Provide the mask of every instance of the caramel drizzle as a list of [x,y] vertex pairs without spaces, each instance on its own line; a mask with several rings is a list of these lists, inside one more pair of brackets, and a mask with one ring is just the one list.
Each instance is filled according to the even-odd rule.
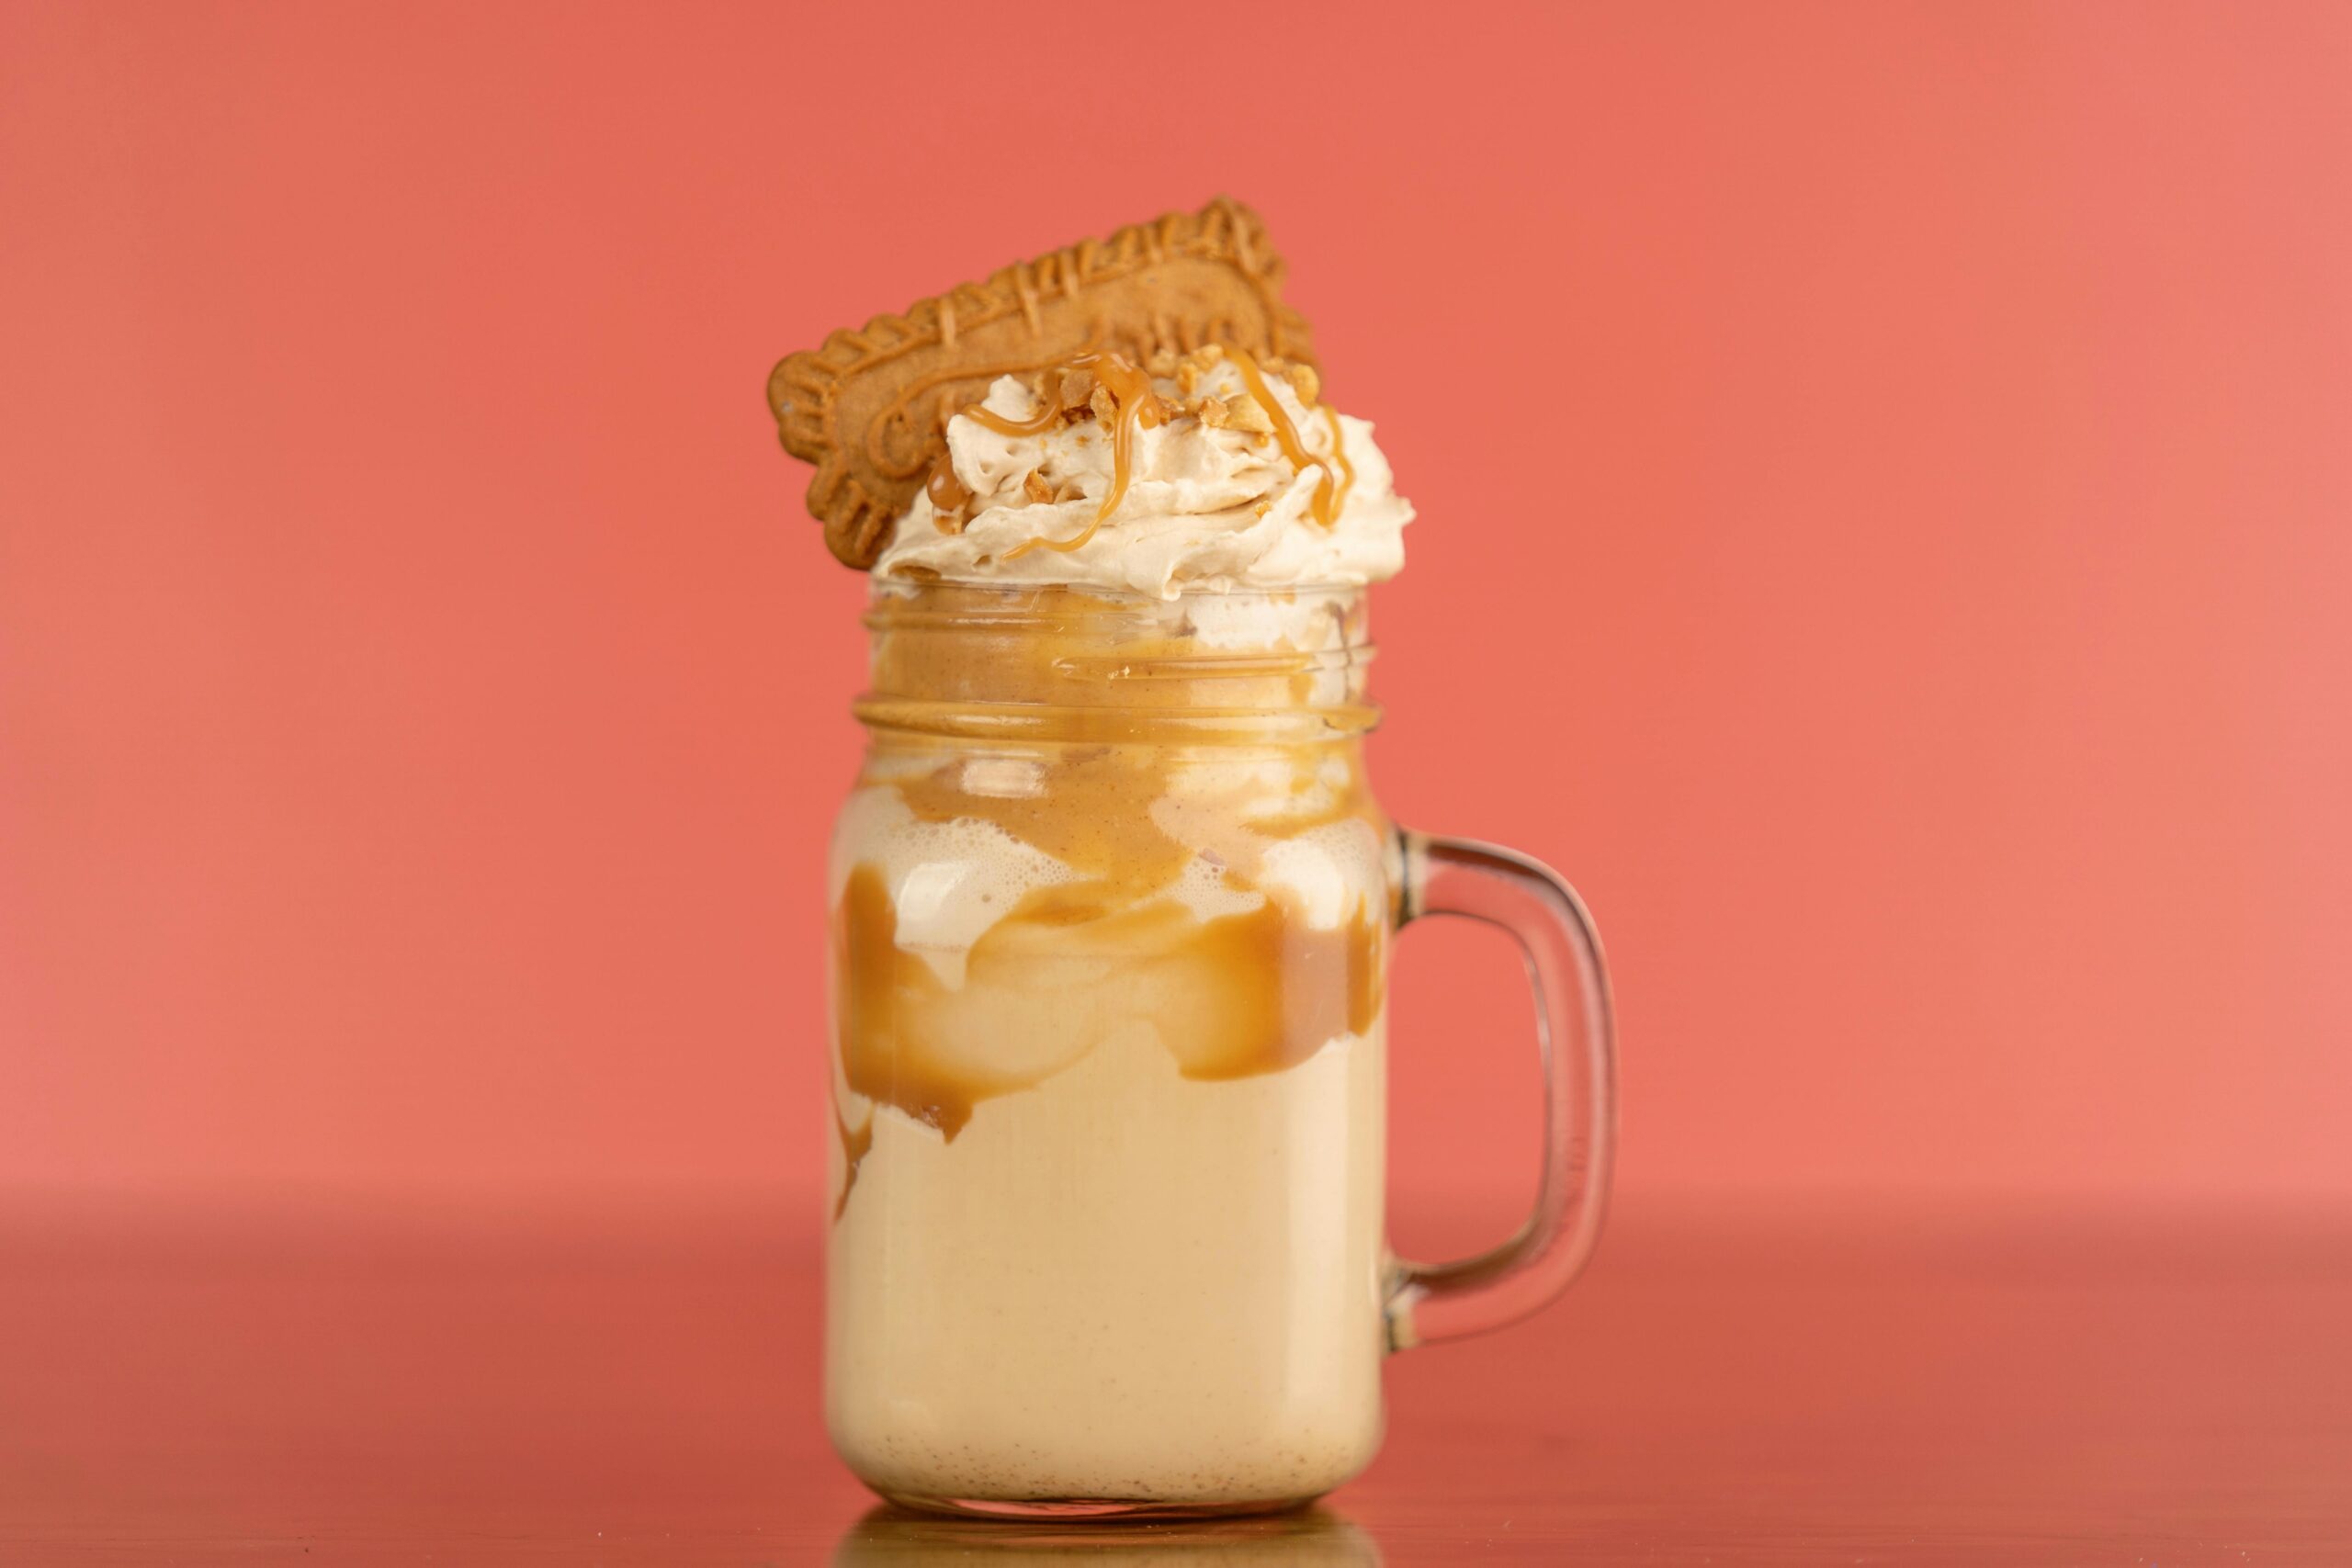
[[[1078,743],[1042,748],[1035,789],[1001,789],[978,778],[968,748],[878,741],[861,786],[890,790],[916,822],[983,822],[1069,868],[1072,880],[1032,891],[1002,912],[967,948],[961,982],[949,987],[922,955],[899,946],[898,897],[877,860],[854,863],[832,913],[836,1134],[844,1159],[838,1218],[878,1136],[881,1106],[954,1141],[995,1100],[1042,1085],[1131,1025],[1148,1023],[1185,1079],[1220,1081],[1280,1072],[1307,1060],[1340,1033],[1368,1036],[1381,1011],[1389,913],[1381,884],[1354,888],[1337,930],[1320,926],[1266,871],[1270,850],[1341,822],[1388,832],[1368,793],[1359,745],[1330,752],[1321,739],[1268,748],[1281,778],[1200,769],[1175,729],[1156,740],[1158,720],[1235,703],[1271,715],[1283,710],[1283,680],[1296,680],[1314,656],[1283,641],[1250,656],[1218,650],[1205,670],[1194,631],[1130,626],[1122,609],[1072,589],[1053,589],[1024,600],[1018,631],[969,619],[997,591],[947,586],[924,590],[920,620],[876,637],[874,686],[967,712],[995,704],[1069,701],[1073,681],[1117,685],[1118,705],[1069,709],[1053,736]],[[1041,1009],[1013,1051],[998,1055],[974,1026],[979,997],[1038,998]],[[1186,869],[1213,864],[1225,889],[1265,895],[1256,908],[1202,916],[1172,894]],[[1087,994],[1058,1009],[1044,992],[1098,964],[1134,976],[1134,984],[1077,979]],[[1341,611],[1342,643],[1352,649],[1362,638]]]
[[1356,479],[1354,464],[1346,457],[1343,434],[1336,409],[1328,402],[1321,407],[1332,438],[1332,455],[1340,471],[1340,480],[1332,506],[1335,517],[1343,513],[1345,501]]
[[1268,387],[1253,357],[1238,346],[1227,345],[1226,355],[1238,368],[1251,397],[1263,408],[1274,428],[1277,443],[1295,469],[1303,473],[1310,465],[1320,470],[1310,506],[1311,515],[1319,525],[1329,530],[1337,521],[1336,497],[1338,492],[1331,463],[1312,454],[1304,445],[1293,422]]
[[[1381,1014],[1385,953],[1385,919],[1374,899],[1360,893],[1338,930],[1317,929],[1287,895],[1268,894],[1254,909],[1202,919],[1168,897],[1125,898],[1112,882],[1065,884],[1034,890],[978,938],[967,953],[964,987],[947,987],[924,962],[897,945],[895,900],[880,868],[865,862],[854,867],[835,915],[834,960],[839,978],[836,1046],[845,1084],[875,1105],[888,1105],[952,1144],[988,1100],[1035,1089],[1132,1022],[1153,1024],[1183,1078],[1219,1082],[1280,1072],[1307,1061],[1340,1034],[1367,1035]],[[956,1017],[964,990],[1021,995],[1070,957],[1126,967],[1139,982],[1130,998],[1102,994],[1046,1021],[1023,1042],[1042,1057],[1015,1066],[976,1059]],[[874,1140],[874,1111],[856,1131],[834,1110],[847,1168],[833,1216],[839,1220]]]
[[972,499],[972,491],[962,483],[946,454],[943,452],[925,488],[944,532],[948,515],[956,513]]
[[[1048,369],[1060,361],[1051,359],[1008,361],[934,371],[911,381],[877,412],[865,435],[865,451],[877,471],[895,478],[917,472],[931,453],[915,434],[914,404],[926,394],[938,388],[960,382],[978,382],[983,395],[989,385],[1001,376],[1027,374]],[[913,444],[916,455],[906,462],[891,457],[885,448]]]
[[874,1136],[874,1115],[870,1109],[863,1125],[855,1129],[851,1128],[842,1115],[836,1095],[832,1109],[832,1117],[843,1155],[845,1168],[842,1186],[833,1210],[833,1217],[837,1222],[844,1212],[864,1158],[870,1152]]
[[[1137,429],[1155,427],[1163,423],[1167,412],[1151,387],[1149,377],[1139,367],[1114,355],[1090,352],[1070,360],[1070,368],[1090,370],[1118,405],[1112,434],[1114,468],[1112,484],[1093,518],[1079,534],[1059,541],[1038,535],[1007,550],[1003,558],[1009,562],[1040,547],[1065,554],[1086,546],[1123,500],[1132,479],[1134,440]],[[1041,434],[1052,427],[1060,415],[1057,397],[1041,399],[1047,405],[1027,421],[1013,422],[978,409],[970,411],[987,427],[1012,436]]]
[[1057,395],[1042,389],[1036,394],[1040,408],[1032,415],[1022,420],[1000,414],[979,403],[964,411],[965,416],[986,428],[1010,437],[1026,437],[1045,434],[1058,427],[1062,414]]
[[[1144,370],[1115,354],[1088,352],[1070,358],[1063,368],[1089,370],[1116,402],[1117,417],[1112,422],[1113,482],[1094,516],[1080,533],[1063,540],[1036,536],[1006,551],[1007,562],[1040,548],[1065,554],[1085,547],[1121,503],[1132,481],[1135,433],[1164,423],[1168,414]],[[1335,409],[1324,404],[1333,451],[1328,458],[1310,452],[1288,413],[1268,386],[1255,359],[1244,349],[1227,344],[1224,353],[1241,376],[1249,394],[1267,414],[1278,445],[1296,471],[1318,470],[1309,509],[1313,520],[1327,530],[1333,527],[1355,479]],[[1029,417],[1014,418],[976,404],[963,412],[986,429],[1013,439],[1042,436],[1060,427],[1064,418],[1058,374],[1042,383],[1036,394],[1038,406]],[[935,508],[945,513],[970,499],[970,494],[949,470],[935,471],[928,488]]]

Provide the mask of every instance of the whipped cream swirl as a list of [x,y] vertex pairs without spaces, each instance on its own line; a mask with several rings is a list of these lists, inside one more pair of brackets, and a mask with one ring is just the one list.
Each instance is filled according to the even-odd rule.
[[[876,577],[1083,586],[1171,599],[1183,592],[1362,585],[1393,576],[1403,565],[1401,531],[1415,513],[1400,496],[1368,423],[1304,401],[1285,377],[1245,375],[1229,358],[1203,365],[1195,357],[1179,378],[1151,378],[1169,417],[1131,430],[1125,487],[1107,514],[1102,508],[1117,486],[1114,430],[1106,421],[1081,417],[1040,433],[1006,434],[967,412],[950,420],[945,437],[955,481],[970,498],[943,511],[934,484],[901,516],[874,569]],[[1035,423],[1045,409],[1040,395],[1010,375],[996,379],[980,408],[1004,424]],[[1284,421],[1306,461],[1295,462],[1269,425]]]

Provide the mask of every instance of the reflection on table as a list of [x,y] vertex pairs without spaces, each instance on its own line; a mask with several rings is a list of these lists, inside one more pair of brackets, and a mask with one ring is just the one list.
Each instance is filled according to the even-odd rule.
[[1154,1563],[1453,1564],[1882,1561],[2304,1564],[2352,1559],[2352,1215],[2252,1210],[2197,1216],[2023,1208],[1861,1216],[1807,1211],[1654,1211],[1629,1199],[1590,1276],[1554,1309],[1507,1333],[1400,1357],[1386,1369],[1387,1435],[1380,1458],[1318,1512],[1212,1525],[1023,1525],[884,1513],[831,1454],[820,1417],[817,1238],[794,1208],[656,1205],[534,1213],[0,1204],[0,1562],[87,1565],[570,1563],[726,1568],[1130,1555]]
[[1326,1507],[1288,1514],[1219,1521],[1182,1521],[1157,1524],[1136,1521],[1018,1523],[933,1517],[881,1507],[864,1516],[842,1539],[832,1557],[833,1568],[889,1568],[955,1562],[984,1562],[990,1568],[1024,1568],[1030,1564],[1063,1564],[1078,1555],[1102,1562],[1133,1562],[1157,1568],[1369,1568],[1384,1562],[1378,1546],[1361,1527]]

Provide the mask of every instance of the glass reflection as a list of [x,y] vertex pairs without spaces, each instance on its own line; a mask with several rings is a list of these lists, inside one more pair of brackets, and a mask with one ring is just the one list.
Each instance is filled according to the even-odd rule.
[[832,1559],[833,1568],[893,1568],[897,1565],[979,1560],[992,1568],[1013,1568],[1031,1563],[1059,1563],[1078,1556],[1134,1561],[1156,1568],[1375,1568],[1383,1558],[1371,1535],[1351,1521],[1323,1507],[1260,1517],[1158,1523],[1128,1521],[1035,1523],[939,1517],[883,1507],[869,1512],[842,1539]]

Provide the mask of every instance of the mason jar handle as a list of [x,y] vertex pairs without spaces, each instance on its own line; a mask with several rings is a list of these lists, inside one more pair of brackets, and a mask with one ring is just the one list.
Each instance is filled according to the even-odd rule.
[[1399,927],[1425,915],[1464,916],[1510,932],[1521,949],[1534,997],[1544,1097],[1543,1169],[1532,1213],[1513,1239],[1480,1256],[1431,1267],[1398,1261],[1393,1267],[1386,1314],[1389,1348],[1394,1351],[1476,1334],[1520,1320],[1555,1298],[1575,1280],[1596,1248],[1606,1208],[1615,1134],[1615,1070],[1612,1015],[1605,962],[1591,919],[1572,886],[1544,865],[1517,852],[1479,842],[1403,832]]

